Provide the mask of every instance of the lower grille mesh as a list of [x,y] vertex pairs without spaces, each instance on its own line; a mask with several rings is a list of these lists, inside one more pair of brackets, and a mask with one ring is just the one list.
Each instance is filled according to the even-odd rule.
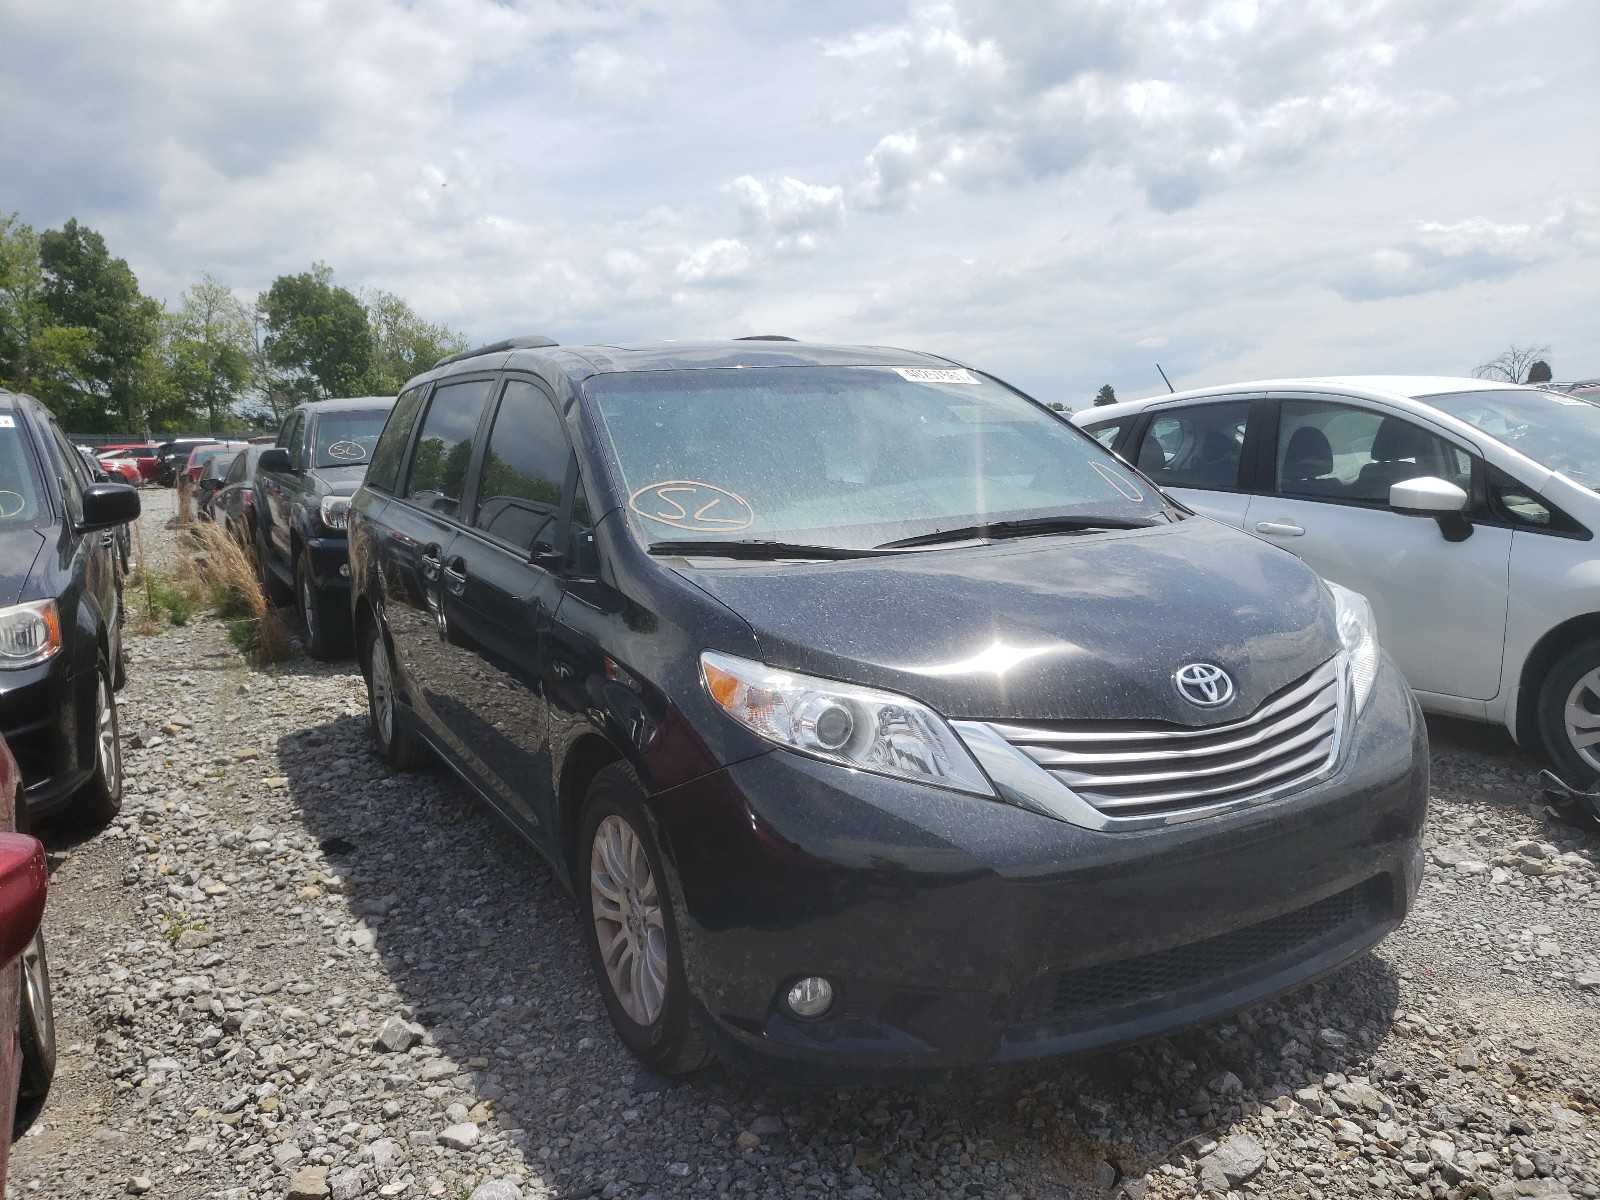
[[1264,922],[1209,939],[1122,961],[1063,971],[1042,977],[1020,997],[1011,1017],[1013,1026],[1053,1025],[1076,1017],[1167,998],[1244,973],[1263,973],[1308,956],[1339,933],[1353,932],[1357,923],[1371,919],[1378,905],[1374,883],[1365,884]]

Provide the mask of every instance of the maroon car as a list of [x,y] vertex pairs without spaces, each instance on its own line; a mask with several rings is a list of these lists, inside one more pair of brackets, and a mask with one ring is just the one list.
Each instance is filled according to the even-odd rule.
[[[13,1138],[25,1131],[41,1111],[53,1077],[55,1061],[53,1015],[40,926],[46,898],[47,873],[44,849],[36,839],[16,831],[21,785],[18,768],[4,740],[0,738],[0,1130],[11,1128]],[[5,1181],[10,1139],[0,1137],[0,1189]]]

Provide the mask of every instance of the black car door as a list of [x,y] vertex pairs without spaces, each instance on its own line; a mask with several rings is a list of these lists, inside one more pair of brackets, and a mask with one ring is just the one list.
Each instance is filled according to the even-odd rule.
[[115,547],[115,530],[105,530],[84,534],[77,530],[83,518],[82,493],[92,481],[81,457],[54,420],[50,419],[46,425],[53,466],[58,478],[64,510],[59,551],[64,565],[71,561],[71,573],[98,610],[115,652],[120,634],[119,616],[121,596],[119,560]]
[[403,688],[423,721],[449,747],[449,724],[444,717],[457,690],[451,675],[460,668],[459,654],[448,644],[446,618],[441,606],[445,554],[456,540],[474,448],[474,438],[494,383],[492,376],[443,382],[434,391],[422,416],[408,464],[379,523],[377,553],[383,599],[383,616],[392,641]]
[[571,450],[550,394],[534,379],[512,376],[504,383],[480,459],[471,511],[444,558],[442,600],[449,642],[472,656],[455,674],[460,690],[452,707],[452,731],[486,786],[537,841],[545,841],[555,824],[551,810],[553,791],[544,682],[547,670],[552,619],[562,594],[558,548],[570,513]]
[[259,517],[264,523],[268,539],[277,558],[292,569],[289,522],[292,509],[292,490],[295,485],[295,471],[300,469],[306,419],[304,409],[297,409],[289,416],[279,434],[276,446],[287,451],[291,467],[289,472],[258,472],[261,494],[256,497]]

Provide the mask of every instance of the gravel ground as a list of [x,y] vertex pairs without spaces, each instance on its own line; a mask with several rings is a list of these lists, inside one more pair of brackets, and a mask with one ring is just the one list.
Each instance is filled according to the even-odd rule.
[[[571,902],[547,870],[445,774],[392,776],[366,748],[363,686],[353,667],[296,660],[268,673],[247,669],[211,617],[129,642],[132,664],[121,707],[129,790],[121,818],[87,841],[51,836],[53,883],[47,920],[62,1056],[45,1118],[16,1146],[8,1195],[261,1198],[390,1196],[515,1197],[826,1196],[1178,1197],[1202,1194],[1280,1197],[1600,1197],[1600,840],[1551,823],[1537,804],[1533,762],[1492,729],[1436,721],[1429,870],[1415,915],[1375,953],[1329,980],[1216,1026],[1093,1060],[971,1075],[914,1087],[799,1090],[730,1075],[719,1068],[671,1085],[640,1070],[612,1036],[590,979]],[[148,491],[144,536],[153,556],[174,561],[170,492]]]

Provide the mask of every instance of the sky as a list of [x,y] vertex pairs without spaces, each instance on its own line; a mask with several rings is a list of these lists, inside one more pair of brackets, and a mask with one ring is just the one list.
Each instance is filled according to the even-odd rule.
[[967,360],[1048,401],[1082,408],[1105,382],[1124,400],[1164,391],[1157,362],[1178,388],[1280,376],[1365,373],[1466,374],[1510,345],[1548,345],[1557,380],[1600,375],[1600,3],[1590,0],[1030,0],[719,2],[712,0],[273,0],[0,0],[0,208],[41,229],[78,217],[132,265],[146,291],[172,304],[206,272],[251,298],[277,277],[324,261],[346,287],[389,289],[476,343],[535,331],[568,343],[781,333],[809,340],[905,346]]

